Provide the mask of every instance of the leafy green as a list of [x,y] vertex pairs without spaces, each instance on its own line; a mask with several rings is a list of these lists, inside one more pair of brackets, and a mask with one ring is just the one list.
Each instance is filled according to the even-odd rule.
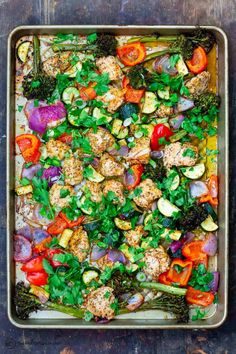
[[205,291],[210,291],[210,289],[209,285],[212,281],[213,279],[213,275],[212,273],[207,271],[204,265],[205,264],[199,264],[197,269],[193,269],[192,275],[190,279],[188,284],[192,287],[198,290]]

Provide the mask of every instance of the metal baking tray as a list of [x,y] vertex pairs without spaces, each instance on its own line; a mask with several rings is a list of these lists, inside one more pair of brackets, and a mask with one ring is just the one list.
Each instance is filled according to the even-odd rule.
[[14,154],[15,150],[15,139],[16,113],[14,88],[15,84],[15,46],[18,40],[23,36],[35,34],[52,35],[58,33],[66,33],[85,34],[108,31],[118,35],[146,35],[157,32],[163,35],[170,35],[187,32],[193,30],[195,26],[62,26],[56,25],[54,26],[23,26],[15,28],[8,37],[8,58],[7,81],[7,202],[7,246],[8,304],[8,317],[12,324],[21,328],[79,328],[96,329],[100,328],[115,329],[128,328],[147,329],[154,328],[163,329],[184,328],[188,329],[195,328],[214,328],[219,326],[225,321],[227,314],[228,276],[228,162],[228,47],[227,36],[220,28],[212,26],[201,26],[210,30],[215,34],[217,41],[217,67],[218,91],[221,98],[218,126],[218,148],[220,152],[218,160],[218,173],[220,182],[219,195],[220,202],[218,211],[219,219],[219,253],[215,264],[221,275],[219,293],[219,303],[205,320],[184,324],[178,324],[176,320],[157,311],[153,311],[124,315],[107,324],[97,324],[73,318],[50,311],[43,311],[26,321],[18,320],[13,302],[15,279],[15,265],[13,261],[13,235],[15,227],[15,164]]

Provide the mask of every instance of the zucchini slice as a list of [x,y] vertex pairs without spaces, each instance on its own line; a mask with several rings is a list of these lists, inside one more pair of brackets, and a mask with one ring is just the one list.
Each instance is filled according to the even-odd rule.
[[119,229],[127,231],[132,229],[132,226],[130,221],[122,220],[118,218],[115,218],[114,220],[115,224]]
[[[77,121],[78,120],[78,116],[76,116],[69,112],[68,115],[68,120],[71,125],[78,127],[79,125]],[[85,107],[85,109],[84,107],[80,113],[80,115],[85,113],[89,113],[89,107]]]
[[99,173],[90,165],[89,167],[88,165],[89,172],[90,172],[88,176],[87,177],[88,180],[94,182],[99,183],[103,181],[105,177],[103,176]]
[[69,241],[72,236],[73,232],[73,230],[69,229],[65,229],[62,234],[59,240],[59,243],[58,243],[61,247],[66,248],[68,245]]
[[112,116],[107,114],[106,112],[106,114],[102,112],[100,108],[96,107],[95,107],[92,114],[94,118],[96,118],[98,120],[102,118],[106,118],[104,119],[104,123],[108,123],[111,122],[112,118]]
[[180,238],[182,234],[182,232],[178,230],[173,230],[166,228],[162,234],[161,233],[161,238],[165,238],[164,239],[168,236],[171,240],[178,241]]
[[67,75],[71,78],[72,78],[76,77],[77,71],[81,71],[82,67],[82,63],[78,61],[75,65],[72,66],[63,73]]
[[206,220],[204,220],[201,224],[201,228],[202,226],[203,230],[210,232],[216,231],[218,229],[218,225],[214,222],[212,216],[210,215],[209,214]]
[[134,256],[129,250],[129,246],[125,243],[123,243],[119,248],[119,249],[125,256],[130,262],[134,263],[135,261]]
[[176,66],[175,64],[177,70],[179,74],[184,76],[188,74],[188,69],[183,59],[182,55],[180,55],[179,59],[176,64]]
[[16,189],[15,190],[18,196],[25,195],[33,192],[33,188],[32,185],[28,184],[30,185],[16,187]]
[[117,139],[123,139],[127,137],[129,133],[129,131],[128,127],[122,127],[121,130],[120,129],[118,136],[117,134]]
[[170,88],[168,86],[164,89],[166,90],[159,90],[157,91],[158,95],[161,99],[168,100],[170,96]]
[[169,189],[172,190],[176,190],[178,187],[180,183],[180,179],[179,175],[176,171],[172,169],[173,170],[169,170],[167,174],[167,177],[170,177],[173,173],[173,178],[172,183]]
[[174,213],[176,213],[180,211],[181,210],[169,201],[170,200],[164,199],[163,197],[159,199],[157,203],[158,208],[161,213],[162,214],[167,217],[172,217]]
[[67,87],[63,92],[62,95],[62,99],[65,104],[72,104],[80,95],[79,91],[75,87],[69,86],[71,87]]
[[97,229],[100,226],[101,222],[100,220],[92,220],[85,222],[83,225],[84,230],[90,232],[88,231],[93,231]]
[[88,215],[92,214],[92,208],[87,205],[84,204],[84,203],[86,199],[84,195],[80,200],[79,203],[78,207],[86,214]]
[[20,43],[17,49],[17,56],[20,62],[25,63],[27,59],[28,55],[29,48],[31,44],[31,42],[29,41],[25,41],[21,43]]
[[202,205],[204,208],[212,218],[215,223],[218,219],[217,215],[215,211],[209,203],[203,203]]
[[87,285],[93,280],[97,279],[99,277],[99,273],[97,271],[93,270],[87,270],[89,271],[85,271],[82,276],[83,282]]
[[157,96],[152,92],[147,91],[145,94],[144,99],[144,103],[142,109],[142,113],[146,114],[150,114],[154,112],[157,108],[158,102]]
[[205,172],[205,165],[204,163],[200,163],[190,167],[185,167],[181,168],[181,171],[185,177],[192,179],[198,179],[202,177]]
[[121,129],[123,123],[122,120],[118,119],[115,119],[113,122],[111,132],[111,134],[117,136],[119,133]]

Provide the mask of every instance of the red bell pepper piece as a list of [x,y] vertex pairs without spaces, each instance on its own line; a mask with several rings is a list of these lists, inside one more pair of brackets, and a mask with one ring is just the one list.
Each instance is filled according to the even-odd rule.
[[59,216],[57,216],[54,221],[54,222],[49,225],[47,229],[47,232],[52,235],[58,235],[62,233],[67,226],[67,224],[65,220]]
[[68,219],[65,213],[61,212],[60,211],[59,216],[67,223],[67,227],[73,227],[78,226],[82,223],[85,218],[85,216],[81,216],[76,219],[77,220],[72,220]]
[[62,142],[67,144],[71,144],[73,139],[72,135],[68,133],[64,132],[66,133],[64,133],[59,137],[56,139]]
[[193,264],[192,261],[186,260],[184,260],[176,258],[172,262],[169,270],[167,274],[167,279],[169,280],[173,283],[177,283],[181,286],[186,286],[192,273]]
[[38,137],[32,134],[23,134],[16,137],[16,142],[18,145],[23,157],[25,161],[25,162],[30,163],[28,162],[36,163],[38,162],[41,154],[39,150],[40,145],[41,143]]
[[62,263],[53,259],[54,255],[58,254],[62,254],[64,252],[60,249],[47,249],[44,254],[44,257],[47,258],[52,266],[52,267],[56,267],[64,265],[65,265],[67,264],[62,264]]
[[127,189],[130,190],[135,188],[141,181],[141,177],[144,170],[144,168],[142,164],[138,164],[130,167],[130,169],[126,172],[129,174],[131,174],[130,182],[129,179],[130,178],[125,178],[125,184]]
[[41,286],[46,285],[48,281],[48,274],[43,270],[38,272],[27,273],[27,275],[26,277],[29,282],[34,285]]
[[132,88],[132,86],[128,83],[130,82],[129,78],[125,77],[124,78],[122,81],[123,88],[126,90],[125,95],[125,97],[124,95],[126,101],[129,102],[135,103],[139,103],[141,99],[142,98],[145,91],[144,89],[137,89],[139,90]]
[[21,270],[28,273],[37,272],[44,270],[43,266],[43,262],[44,256],[37,256],[24,264],[21,268]]
[[164,138],[165,138],[166,141],[169,141],[169,139],[173,134],[173,133],[170,129],[170,128],[163,124],[157,124],[154,128],[151,138],[151,149],[154,150],[159,150],[163,145],[160,141],[159,139]]
[[134,43],[126,44],[122,46],[117,48],[117,54],[120,60],[124,65],[129,66],[134,66],[140,63],[145,59],[146,55],[146,50],[144,45],[140,42],[136,42]]
[[213,303],[214,299],[214,295],[210,292],[205,292],[195,289],[191,287],[188,287],[186,295],[186,301],[190,304],[192,304],[200,306],[204,306],[204,307],[208,306]]
[[167,285],[172,285],[171,281],[167,278],[168,271],[165,272],[159,275],[158,280],[160,283]]
[[202,47],[198,47],[194,49],[192,58],[191,59],[186,61],[188,67],[191,72],[195,74],[198,74],[205,70],[207,68],[208,62],[207,55],[205,51]]

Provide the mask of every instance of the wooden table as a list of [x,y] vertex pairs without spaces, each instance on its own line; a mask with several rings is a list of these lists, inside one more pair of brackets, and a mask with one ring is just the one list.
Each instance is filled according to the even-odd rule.
[[[152,353],[181,354],[185,353],[200,354],[213,354],[236,353],[236,239],[234,222],[236,221],[236,190],[234,182],[236,175],[236,152],[234,154],[236,137],[236,121],[233,114],[236,110],[236,53],[236,0],[144,0],[66,0],[0,0],[0,114],[1,125],[0,144],[0,180],[2,184],[0,190],[0,228],[1,232],[0,243],[0,353],[5,354],[15,353],[20,354],[27,353],[40,354],[45,353],[50,354],[61,353],[65,354],[110,353]],[[231,184],[230,189],[230,229],[231,233],[230,242],[230,302],[228,319],[220,329],[204,331],[196,330],[174,331],[142,330],[119,330],[115,331],[101,330],[94,331],[90,330],[21,330],[14,327],[9,323],[6,313],[6,278],[5,235],[5,190],[4,186],[5,174],[5,130],[6,64],[6,51],[7,35],[14,27],[28,24],[32,25],[41,24],[124,24],[154,25],[163,24],[201,24],[216,25],[222,27],[229,36],[230,58],[230,106],[231,110],[230,129],[230,144],[231,148],[230,157]]]

